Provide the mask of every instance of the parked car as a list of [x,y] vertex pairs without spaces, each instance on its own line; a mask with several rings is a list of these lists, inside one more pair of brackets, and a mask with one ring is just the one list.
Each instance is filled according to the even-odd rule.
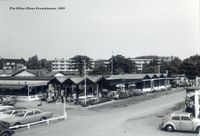
[[20,112],[24,109],[26,108],[23,107],[15,107],[8,109],[3,112],[0,112],[0,119],[11,117],[15,116],[16,114]]
[[182,131],[190,131],[199,133],[200,129],[200,119],[194,118],[192,114],[190,113],[174,113],[164,118],[159,126],[160,128],[170,132],[175,130]]
[[5,105],[11,105],[12,106],[16,104],[16,98],[15,97],[7,96],[0,96],[0,104]]
[[5,110],[12,109],[14,107],[12,106],[8,106],[0,105],[0,112],[4,112]]
[[10,136],[15,133],[14,132],[14,131],[9,129],[9,125],[10,126],[8,122],[6,122],[0,121],[0,136]]
[[10,123],[10,126],[13,126],[25,124],[39,121],[46,120],[46,119],[51,117],[54,114],[51,112],[42,112],[41,110],[37,109],[29,109],[25,110],[22,110],[22,111],[15,114],[15,116],[2,119],[0,120],[5,121],[6,121]]

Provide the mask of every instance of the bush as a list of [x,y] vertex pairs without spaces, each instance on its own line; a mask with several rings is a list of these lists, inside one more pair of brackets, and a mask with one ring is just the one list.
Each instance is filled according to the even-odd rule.
[[83,100],[79,100],[79,104],[84,107],[86,107],[90,105],[94,105],[106,102],[110,101],[112,100],[108,97],[101,97],[103,98],[93,99],[87,99],[86,105],[85,106],[85,101]]

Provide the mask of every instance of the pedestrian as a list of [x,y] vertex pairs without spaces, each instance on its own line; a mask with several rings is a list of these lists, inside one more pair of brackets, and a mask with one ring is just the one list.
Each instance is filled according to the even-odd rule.
[[62,88],[61,93],[61,100],[63,104],[64,102],[64,97],[63,99],[64,95],[64,90]]
[[52,100],[54,103],[55,99],[55,96],[53,92],[51,94]]

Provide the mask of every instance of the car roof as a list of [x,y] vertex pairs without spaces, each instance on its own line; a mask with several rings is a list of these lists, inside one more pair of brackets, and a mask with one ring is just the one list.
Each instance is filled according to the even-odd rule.
[[11,108],[13,108],[13,106],[2,106],[4,105],[0,106],[0,109]]
[[42,111],[39,109],[25,109],[23,110],[28,112],[29,111]]
[[192,113],[180,112],[176,112],[178,113],[173,113],[172,116],[190,116],[191,114]]

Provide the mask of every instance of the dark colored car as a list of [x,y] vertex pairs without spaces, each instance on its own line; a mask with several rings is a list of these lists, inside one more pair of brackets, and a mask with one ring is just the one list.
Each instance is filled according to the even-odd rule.
[[0,121],[0,136],[10,136],[15,133],[14,132],[14,131],[9,129],[10,124],[8,122]]

